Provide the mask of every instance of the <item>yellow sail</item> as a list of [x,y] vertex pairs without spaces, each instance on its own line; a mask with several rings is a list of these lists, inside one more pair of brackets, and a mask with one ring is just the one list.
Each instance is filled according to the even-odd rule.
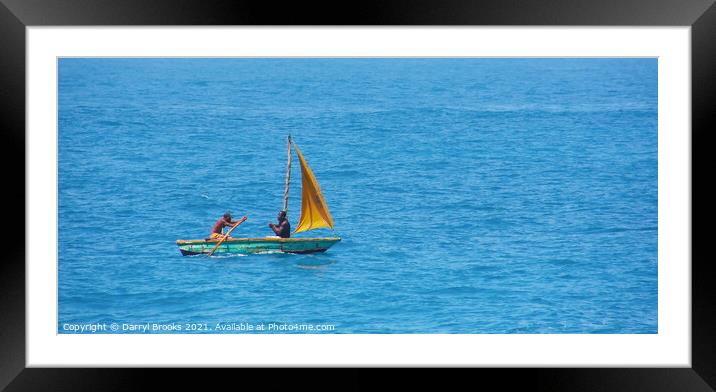
[[298,225],[294,231],[294,233],[320,228],[333,228],[334,224],[319,186],[311,170],[298,147],[294,143],[293,145],[298,155],[300,162],[302,177],[302,199],[301,214]]

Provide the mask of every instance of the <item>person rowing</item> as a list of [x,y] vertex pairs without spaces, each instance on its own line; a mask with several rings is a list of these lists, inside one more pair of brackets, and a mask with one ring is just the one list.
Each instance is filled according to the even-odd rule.
[[[223,215],[223,216],[216,221],[213,227],[210,235],[210,239],[219,239],[223,238],[223,231],[224,227],[232,227],[241,221],[232,221],[232,217],[231,213],[227,211]],[[233,238],[229,236],[228,239]],[[245,221],[246,217],[243,218]]]

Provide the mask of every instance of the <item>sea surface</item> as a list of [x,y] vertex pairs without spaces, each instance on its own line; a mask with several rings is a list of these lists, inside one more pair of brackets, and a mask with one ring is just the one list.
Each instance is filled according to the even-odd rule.
[[[307,333],[594,334],[657,334],[657,59],[496,59],[492,58],[420,59],[290,59],[100,59],[64,58],[59,60],[58,169],[58,333]],[[181,256],[175,240],[207,238],[213,223],[227,210],[249,219],[231,234],[236,237],[273,235],[268,226],[282,207],[289,133],[300,148],[318,180],[342,241],[320,255]],[[289,206],[289,222],[296,227],[300,211],[300,169],[294,154]],[[332,235],[331,229],[297,234],[303,237]]]

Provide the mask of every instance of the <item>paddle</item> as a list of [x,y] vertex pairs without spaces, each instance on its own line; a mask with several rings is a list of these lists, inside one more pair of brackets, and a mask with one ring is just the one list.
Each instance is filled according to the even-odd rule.
[[224,241],[229,235],[232,231],[247,219],[247,217],[244,217],[238,221],[224,236],[216,245],[208,255],[208,256],[212,256],[213,254],[216,250]]

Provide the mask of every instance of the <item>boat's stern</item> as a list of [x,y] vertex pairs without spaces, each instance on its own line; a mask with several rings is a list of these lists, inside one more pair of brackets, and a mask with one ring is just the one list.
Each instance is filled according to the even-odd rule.
[[295,241],[287,241],[282,244],[281,251],[285,253],[301,254],[316,253],[324,252],[337,243],[341,241],[341,237],[326,237],[324,238],[308,238],[304,239],[300,238]]

